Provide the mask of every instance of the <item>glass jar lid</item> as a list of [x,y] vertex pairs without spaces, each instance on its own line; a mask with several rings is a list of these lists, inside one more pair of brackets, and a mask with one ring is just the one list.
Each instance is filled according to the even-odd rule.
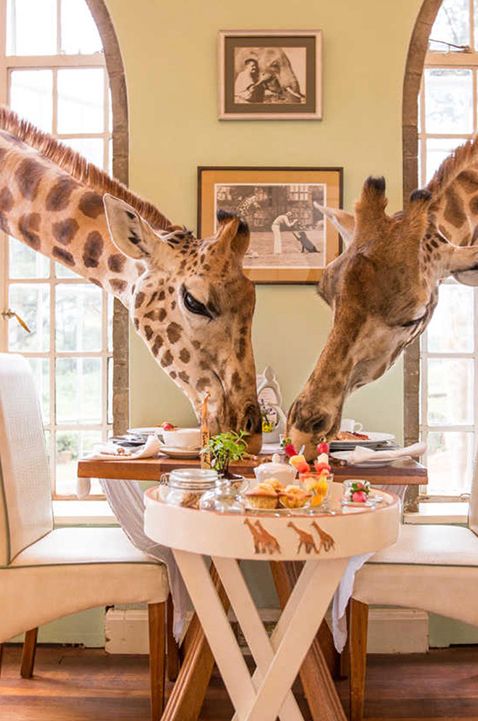
[[215,486],[218,479],[218,473],[211,469],[187,468],[172,470],[169,476],[168,485],[173,488],[189,490],[206,490]]

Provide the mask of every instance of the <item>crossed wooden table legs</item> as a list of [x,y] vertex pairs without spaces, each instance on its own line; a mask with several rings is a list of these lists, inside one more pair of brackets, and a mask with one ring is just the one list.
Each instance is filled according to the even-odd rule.
[[[211,645],[226,686],[236,709],[235,721],[264,721],[280,716],[281,721],[300,721],[302,716],[290,690],[302,660],[301,680],[314,721],[345,721],[345,715],[329,670],[331,663],[330,640],[322,622],[323,650],[316,639],[307,654],[309,648],[344,569],[344,560],[329,561],[318,570],[319,561],[309,561],[297,584],[302,564],[278,562],[270,563],[281,605],[285,608],[272,637],[268,637],[236,560],[214,557],[214,567],[209,571],[199,555],[175,551],[176,558],[204,629],[200,625],[197,615],[192,621],[185,643],[183,664],[161,721],[197,721],[215,661],[207,640]],[[231,603],[256,663],[256,672],[251,679],[227,619],[228,599]]]

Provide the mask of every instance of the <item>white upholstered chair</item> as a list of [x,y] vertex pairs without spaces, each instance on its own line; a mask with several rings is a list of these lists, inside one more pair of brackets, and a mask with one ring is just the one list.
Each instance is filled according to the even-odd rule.
[[19,633],[26,632],[22,661],[22,677],[32,677],[38,626],[81,610],[118,603],[148,603],[149,614],[152,717],[154,721],[161,717],[164,697],[165,610],[169,591],[166,569],[134,547],[120,528],[53,528],[53,521],[49,472],[39,402],[28,362],[22,356],[0,353],[0,663],[2,644]]
[[363,715],[366,667],[368,605],[396,606],[421,609],[478,626],[478,461],[475,466],[467,527],[447,525],[403,525],[396,544],[376,554],[357,574],[350,609],[350,689],[351,721],[361,721]]

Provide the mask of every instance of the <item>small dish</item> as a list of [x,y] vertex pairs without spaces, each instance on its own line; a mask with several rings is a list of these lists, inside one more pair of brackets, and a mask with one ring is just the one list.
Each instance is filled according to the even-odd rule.
[[189,449],[170,447],[162,445],[161,444],[160,453],[174,459],[195,459],[199,458],[200,454],[200,449]]

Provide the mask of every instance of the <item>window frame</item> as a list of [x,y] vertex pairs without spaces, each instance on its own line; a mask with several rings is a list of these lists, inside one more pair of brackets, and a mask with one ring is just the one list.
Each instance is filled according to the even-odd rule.
[[[112,152],[113,175],[127,185],[128,178],[128,116],[125,75],[117,38],[108,12],[103,0],[86,0],[102,41],[103,51],[84,55],[60,55],[61,50],[57,45],[58,55],[20,56],[6,55],[6,36],[7,0],[0,0],[0,27],[6,28],[0,35],[0,102],[9,103],[9,76],[12,70],[49,68],[53,70],[53,120],[52,135],[60,139],[100,137],[103,141],[103,158],[107,168],[109,163],[108,153]],[[100,352],[59,352],[54,349],[55,309],[54,301],[50,306],[50,347],[47,353],[28,353],[28,357],[47,357],[51,365],[56,358],[93,356],[100,359],[102,364],[102,385],[104,406],[101,423],[76,425],[64,423],[58,428],[55,409],[50,410],[51,429],[57,431],[100,430],[103,434],[111,428],[108,417],[107,399],[108,379],[108,363],[112,361],[113,385],[113,396],[111,400],[114,433],[124,433],[128,424],[128,338],[129,334],[127,310],[115,299],[112,322],[113,326],[112,353],[108,348],[108,298],[104,292],[102,298],[102,347]],[[109,84],[111,95],[111,119],[109,104],[104,102],[104,128],[102,133],[92,133],[58,134],[56,126],[56,74],[60,68],[98,67],[104,70],[106,97]],[[47,283],[52,291],[60,284],[72,285],[86,282],[83,278],[64,278],[55,276],[53,263],[47,278],[11,279],[14,284],[31,283]],[[0,297],[5,310],[8,302],[8,236],[4,236],[0,246],[0,261],[4,270],[0,278]],[[7,347],[9,322],[0,323],[0,342],[3,348]],[[76,500],[76,496],[64,496],[56,493],[52,473],[52,495],[55,500]],[[50,403],[54,407],[55,399],[50,385]],[[92,494],[87,499],[94,501],[103,496]],[[54,449],[53,436],[50,441],[50,450]],[[56,0],[59,13],[60,0]]]

